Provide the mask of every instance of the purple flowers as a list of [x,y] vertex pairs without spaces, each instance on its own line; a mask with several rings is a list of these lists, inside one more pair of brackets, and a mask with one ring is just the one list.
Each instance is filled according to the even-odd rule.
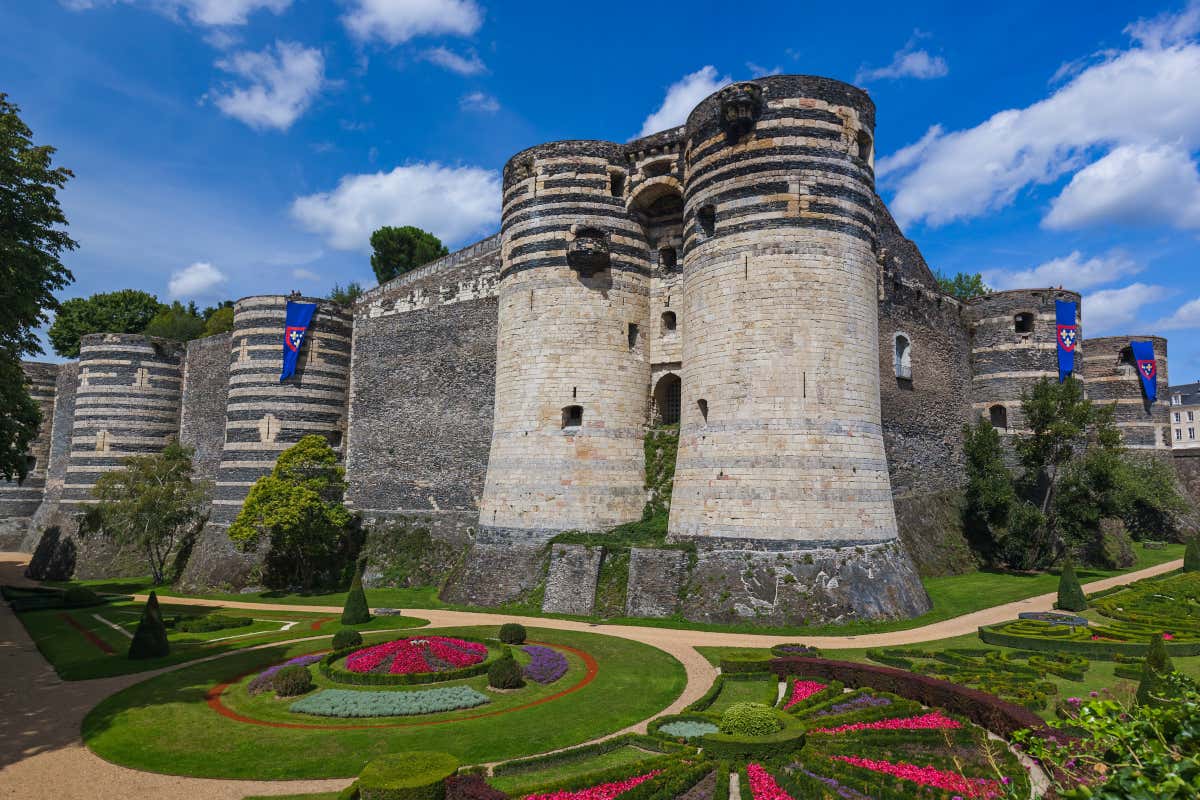
[[875,696],[867,694],[863,694],[841,703],[835,704],[813,715],[819,717],[832,716],[866,708],[888,706],[892,701],[888,698]]
[[257,675],[247,686],[247,692],[252,696],[273,689],[272,680],[275,674],[284,667],[293,665],[308,666],[320,660],[322,656],[318,654],[311,654],[297,657],[280,664],[269,667]]
[[559,652],[548,647],[537,645],[528,645],[523,648],[525,652],[531,656],[531,662],[524,670],[524,676],[528,679],[543,685],[552,683],[562,677],[568,669],[568,663],[565,657]]
[[823,783],[845,800],[870,800],[870,798],[849,787],[844,786],[834,779],[820,775],[806,769],[800,769],[803,773],[811,778]]

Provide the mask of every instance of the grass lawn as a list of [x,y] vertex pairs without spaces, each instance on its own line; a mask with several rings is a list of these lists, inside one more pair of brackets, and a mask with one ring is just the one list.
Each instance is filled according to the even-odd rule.
[[762,680],[725,680],[720,693],[712,704],[706,711],[719,714],[735,703],[742,702],[751,702],[775,705],[778,695],[778,681],[773,677]]
[[[931,611],[917,618],[879,622],[852,622],[840,625],[766,627],[750,623],[715,625],[691,622],[675,617],[660,619],[621,618],[605,619],[606,623],[678,629],[772,634],[788,636],[821,635],[855,635],[912,629],[1002,604],[1056,591],[1059,575],[1053,572],[1034,574],[988,570],[953,576],[923,579],[933,605]],[[225,600],[303,605],[343,606],[347,593],[306,594],[266,591],[255,593],[188,595],[174,592],[170,587],[154,587],[148,578],[79,581],[95,591],[130,594],[156,588],[161,596],[189,596]],[[481,609],[446,605],[437,598],[435,586],[408,589],[378,588],[365,590],[370,606],[411,609],[434,608],[456,608],[504,613],[535,618],[541,616],[592,621],[587,618],[541,614],[530,608]],[[1128,570],[1076,569],[1080,582],[1085,583],[1183,558],[1184,544],[1169,544],[1159,551],[1136,547],[1137,563]]]
[[[595,680],[575,692],[540,705],[499,715],[424,726],[402,723],[403,727],[344,729],[303,729],[270,727],[228,719],[216,713],[205,701],[206,692],[215,684],[322,647],[323,642],[299,643],[237,653],[209,662],[191,665],[157,676],[107,698],[85,717],[82,733],[86,745],[102,758],[122,766],[162,773],[232,779],[294,779],[356,776],[368,760],[383,754],[411,750],[439,750],[453,754],[466,764],[504,760],[575,745],[622,729],[661,710],[680,694],[686,681],[683,666],[663,651],[632,641],[589,633],[533,629],[528,632],[531,639],[577,647],[591,654],[600,666]],[[448,635],[496,636],[497,627],[442,629]],[[313,717],[294,715],[294,721],[310,723]]]
[[[255,621],[248,626],[204,633],[187,633],[169,630],[171,653],[163,658],[131,660],[126,657],[130,642],[141,616],[143,605],[126,600],[88,608],[54,609],[25,612],[17,614],[37,647],[63,680],[85,680],[146,671],[271,642],[332,634],[342,627],[336,615],[295,612],[253,611],[240,612],[214,607],[161,605],[164,616],[199,616],[221,610],[225,615],[250,617]],[[415,617],[374,617],[368,624],[353,627],[362,630],[417,627],[428,623]]]
[[540,786],[563,782],[569,779],[608,769],[661,757],[662,753],[654,753],[629,744],[608,752],[557,763],[540,768],[486,778],[489,784],[515,798]]

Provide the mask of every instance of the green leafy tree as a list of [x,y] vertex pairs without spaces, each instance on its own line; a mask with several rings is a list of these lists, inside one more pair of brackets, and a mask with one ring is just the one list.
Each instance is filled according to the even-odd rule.
[[1183,568],[1183,572],[1200,572],[1200,537],[1196,536],[1192,536],[1188,541],[1186,545],[1184,557]]
[[365,558],[360,558],[357,564],[352,582],[347,597],[341,619],[342,625],[355,625],[367,623],[371,618],[370,611],[362,581],[362,576],[366,566]]
[[1060,609],[1075,612],[1087,611],[1088,603],[1071,561],[1067,560],[1063,566],[1059,581],[1056,607]]
[[999,434],[989,420],[981,417],[975,424],[964,427],[964,451],[966,459],[967,484],[965,490],[966,500],[965,529],[975,549],[990,557],[995,555],[1009,523],[1016,498],[1012,473],[1006,464]]
[[420,266],[447,255],[448,251],[436,236],[414,226],[393,227],[385,225],[374,232],[370,240],[373,250],[371,264],[378,280],[381,284]]
[[62,356],[73,358],[79,356],[81,336],[97,333],[143,333],[154,318],[164,307],[154,295],[139,290],[125,289],[113,292],[95,294],[87,298],[73,298],[62,303],[47,335],[56,353]]
[[270,475],[260,478],[251,489],[241,510],[229,529],[229,538],[244,550],[255,549],[265,542],[269,544],[267,580],[282,586],[301,586],[308,590],[335,564],[343,562],[346,554],[353,546],[354,517],[342,504],[345,490],[344,468],[338,464],[337,455],[324,438],[318,435],[308,435],[280,454]]
[[221,333],[232,332],[234,325],[234,309],[231,305],[217,309],[214,309],[212,314],[207,315],[203,333],[203,336],[210,336]]
[[964,273],[960,272],[951,277],[939,272],[936,277],[939,287],[943,292],[961,300],[966,301],[982,295],[990,294],[992,291],[984,282],[980,273]]
[[186,306],[175,300],[170,306],[164,307],[154,316],[144,331],[146,335],[182,342],[190,341],[204,335],[206,323],[193,302]]
[[161,453],[126,457],[123,468],[102,474],[91,491],[96,502],[86,507],[81,520],[81,532],[104,537],[143,554],[156,585],[166,582],[168,566],[181,548],[186,548],[203,527],[207,519],[206,511],[211,491],[210,483],[193,481],[192,450],[172,441]]
[[351,305],[363,294],[364,290],[362,286],[356,282],[350,282],[344,287],[336,283],[327,298],[342,305]]
[[1167,652],[1162,633],[1152,636],[1143,664],[1142,676],[1137,690],[1136,701],[1138,705],[1162,705],[1175,701],[1173,685],[1168,676],[1174,671],[1174,666]]
[[0,477],[24,479],[27,469],[26,453],[40,422],[40,411],[28,394],[26,378],[20,364],[22,356],[42,353],[35,331],[49,320],[48,312],[59,308],[53,293],[67,286],[74,278],[61,261],[62,255],[78,246],[62,229],[67,223],[56,194],[73,175],[69,169],[52,166],[54,147],[33,144],[32,132],[19,117],[19,108],[0,92]]
[[169,645],[166,628],[155,591],[151,591],[128,651],[128,659],[144,659],[164,657],[169,654]]

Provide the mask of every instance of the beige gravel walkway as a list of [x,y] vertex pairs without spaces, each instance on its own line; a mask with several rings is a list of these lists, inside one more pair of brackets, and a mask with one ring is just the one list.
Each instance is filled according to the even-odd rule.
[[[346,780],[261,782],[214,780],[165,776],[128,769],[105,762],[84,748],[79,736],[80,725],[88,710],[107,696],[162,671],[90,681],[62,682],[40,654],[7,604],[0,604],[0,739],[0,798],[83,800],[129,798],[144,800],[239,800],[249,794],[275,795],[337,790],[348,784]],[[595,632],[643,642],[672,654],[686,667],[688,683],[684,692],[664,713],[681,710],[706,691],[717,671],[693,648],[700,646],[766,647],[782,639],[778,636],[694,631],[632,626],[604,625],[556,619],[531,618],[531,624],[546,628]],[[843,637],[802,637],[805,642],[827,649],[906,645],[972,633],[981,625],[1006,621],[1020,612],[1050,610],[1056,595],[1046,594],[906,631]],[[494,625],[514,619],[512,615],[436,610],[415,611],[435,626]],[[169,603],[218,605],[234,608],[327,612],[340,613],[341,607],[284,605],[171,597]],[[1096,591],[1180,568],[1182,561],[1173,561],[1156,567],[1087,584],[1087,591]],[[26,582],[22,575],[28,554],[0,552],[0,583],[15,585]],[[629,729],[644,730],[647,720]]]

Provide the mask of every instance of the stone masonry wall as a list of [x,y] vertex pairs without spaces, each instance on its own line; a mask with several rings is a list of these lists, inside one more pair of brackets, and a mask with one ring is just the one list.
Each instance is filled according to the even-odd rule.
[[661,618],[672,616],[679,610],[682,592],[688,580],[688,552],[677,549],[631,548],[628,582],[626,614],[632,617]]
[[568,544],[554,544],[551,549],[549,567],[542,609],[545,613],[552,613],[589,616],[593,613],[599,573],[604,554],[603,548]]
[[25,361],[22,365],[30,396],[38,406],[42,417],[35,439],[30,444],[28,473],[23,481],[0,481],[0,550],[11,551],[20,548],[25,539],[32,517],[42,501],[45,489],[55,397],[55,388],[59,365]]
[[25,538],[20,547],[23,552],[34,552],[44,529],[51,525],[57,514],[69,460],[79,366],[76,361],[60,365],[55,386],[55,403],[50,425],[46,483],[42,500],[32,517]]
[[[1168,360],[1168,341],[1160,337],[1126,335],[1088,339],[1084,341],[1082,370],[1088,397],[1094,404],[1111,406],[1127,447],[1168,458],[1171,454]],[[1147,402],[1129,344],[1133,340],[1153,342],[1157,366],[1158,401],[1153,404]]]
[[226,405],[229,372],[230,332],[188,342],[184,363],[184,382],[179,436],[182,444],[194,449],[193,462],[193,479],[213,481],[216,477],[225,437]]

